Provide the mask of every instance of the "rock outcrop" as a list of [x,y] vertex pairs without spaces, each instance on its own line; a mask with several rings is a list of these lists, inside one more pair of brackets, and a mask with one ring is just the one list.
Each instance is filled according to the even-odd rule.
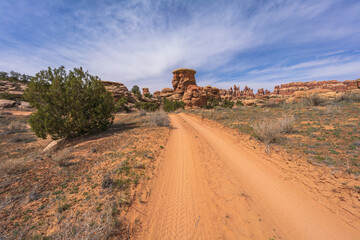
[[173,89],[167,88],[163,89],[160,93],[154,93],[154,96],[158,96],[172,100],[183,101],[186,105],[187,108],[199,108],[207,104],[207,101],[212,98],[220,99],[220,93],[219,89],[210,86],[202,87],[197,86],[195,76],[196,71],[192,69],[181,68],[173,71],[173,79],[172,81]]
[[360,79],[353,80],[339,81],[335,80],[323,81],[299,82],[295,82],[284,84],[279,85],[281,86],[275,86],[273,92],[263,88],[259,88],[255,95],[252,89],[246,86],[245,85],[244,90],[240,90],[240,88],[235,85],[228,90],[220,89],[220,94],[222,99],[231,100],[235,100],[240,99],[244,100],[243,103],[250,103],[247,105],[252,105],[254,101],[249,101],[252,99],[267,99],[272,98],[275,102],[275,99],[283,100],[289,98],[294,99],[298,99],[302,96],[307,96],[307,91],[310,95],[318,91],[311,91],[318,89],[321,94],[327,91],[327,96],[336,96],[331,93],[341,93],[354,90],[355,89],[360,89]]
[[159,98],[161,93],[159,92],[161,91],[155,91],[153,94],[154,99],[155,98]]
[[160,93],[160,97],[168,97],[172,96],[174,92],[173,89],[169,88],[164,88]]
[[226,89],[221,89],[220,92],[221,98],[225,100],[234,100],[239,99],[254,98],[255,96],[255,95],[252,89],[245,85],[244,90],[240,90],[240,87],[235,85],[234,84],[234,88],[230,87],[232,88],[225,90]]
[[349,91],[355,89],[359,89],[360,87],[360,79],[356,79],[358,80],[353,80],[339,81],[335,80],[323,81],[298,82],[295,82],[284,84],[279,85],[281,86],[275,86],[273,94],[284,95],[291,95],[296,92],[299,91],[306,91],[314,89],[327,89],[336,92],[342,92]]
[[129,91],[125,85],[121,83],[108,81],[102,81],[102,83],[107,90],[112,94],[116,102],[117,101],[121,98],[124,97],[126,97],[127,98],[129,102],[134,102],[134,99]]
[[142,91],[142,96],[145,96],[146,94],[150,94],[149,89],[150,88],[142,88],[143,92]]
[[173,84],[174,93],[179,94],[184,94],[188,87],[189,86],[193,85],[197,86],[196,84],[195,75],[196,71],[192,69],[181,68],[173,71],[173,75],[172,86]]
[[0,109],[6,108],[10,108],[14,106],[15,106],[16,102],[17,101],[2,99],[0,99]]
[[6,92],[10,94],[21,95],[23,94],[27,87],[26,83],[15,81],[0,80],[0,92]]

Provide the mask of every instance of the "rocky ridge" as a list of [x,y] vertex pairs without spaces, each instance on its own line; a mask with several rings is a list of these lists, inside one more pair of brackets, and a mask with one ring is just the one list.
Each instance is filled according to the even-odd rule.
[[[160,102],[165,98],[171,100],[183,101],[187,108],[200,108],[207,104],[208,100],[212,99],[234,101],[241,101],[245,105],[250,105],[261,104],[267,101],[279,102],[284,101],[291,102],[296,101],[301,98],[313,94],[319,94],[329,98],[339,97],[342,93],[350,91],[360,91],[360,79],[354,80],[339,81],[335,80],[323,81],[297,82],[288,83],[275,86],[273,92],[269,90],[261,88],[254,94],[254,90],[246,86],[241,91],[240,87],[235,85],[229,89],[220,89],[211,86],[201,87],[197,85],[195,77],[196,71],[192,69],[181,68],[173,71],[172,88],[165,88],[160,91],[154,91],[153,97],[149,97],[150,92],[148,88],[143,88],[142,97],[141,99],[133,93],[131,93],[125,85],[121,83],[108,81],[102,81],[103,85],[113,96],[116,102],[123,97],[126,97],[131,106],[136,102],[142,101],[149,102]],[[0,80],[0,93],[5,94],[3,93],[21,96],[24,92],[26,88],[26,83]],[[16,107],[25,108],[31,107],[28,103],[21,101],[5,100],[1,99],[0,108]]]

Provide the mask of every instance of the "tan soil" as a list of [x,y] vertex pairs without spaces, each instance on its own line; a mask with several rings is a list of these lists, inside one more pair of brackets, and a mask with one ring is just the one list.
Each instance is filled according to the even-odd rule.
[[[235,136],[207,120],[203,120],[184,114],[171,116],[173,130],[164,152],[159,157],[158,177],[154,180],[148,204],[141,206],[143,227],[137,239],[307,239],[360,239],[360,227],[359,194],[350,189],[349,185],[359,183],[357,179],[337,173],[332,175],[324,168],[285,159],[280,153],[274,153],[271,157],[261,154],[259,144],[250,146],[249,141],[239,140]],[[346,181],[346,186],[341,184]]]

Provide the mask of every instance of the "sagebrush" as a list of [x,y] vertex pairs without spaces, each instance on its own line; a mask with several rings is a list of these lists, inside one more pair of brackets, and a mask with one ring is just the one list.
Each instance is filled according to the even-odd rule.
[[150,122],[154,124],[156,126],[160,126],[169,127],[170,125],[170,120],[168,116],[165,112],[160,111],[149,115]]
[[278,119],[264,119],[252,125],[253,128],[256,136],[259,140],[263,141],[266,145],[266,150],[269,154],[270,148],[270,144],[273,143],[277,142],[283,134],[287,133],[291,133],[293,130],[293,125],[295,118],[292,116],[288,116]]

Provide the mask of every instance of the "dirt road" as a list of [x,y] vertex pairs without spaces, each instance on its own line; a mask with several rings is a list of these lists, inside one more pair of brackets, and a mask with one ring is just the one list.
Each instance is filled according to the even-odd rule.
[[139,239],[284,239],[360,239],[360,225],[359,216],[350,222],[338,215],[337,211],[317,200],[323,198],[320,193],[310,192],[300,183],[288,181],[290,173],[283,172],[265,162],[261,156],[240,145],[221,131],[206,124],[197,118],[184,114],[170,116],[173,128],[171,136],[161,156],[162,160],[157,178],[154,182],[149,201],[143,209],[144,215],[142,231],[139,235]]

